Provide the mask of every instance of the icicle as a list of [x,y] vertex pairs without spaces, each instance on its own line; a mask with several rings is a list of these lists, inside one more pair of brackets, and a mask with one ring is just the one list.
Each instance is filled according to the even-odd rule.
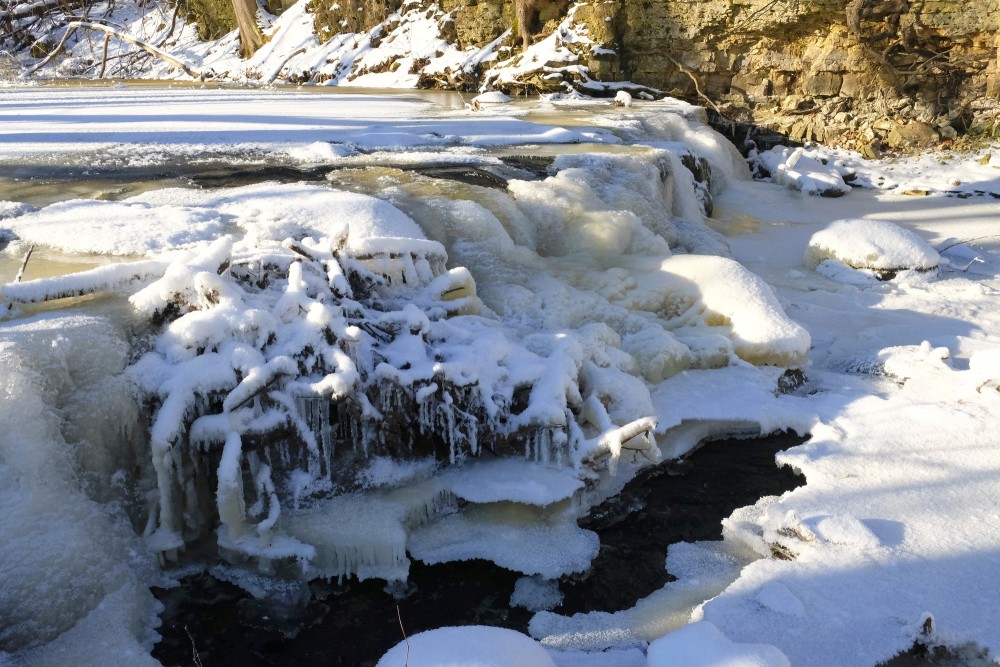
[[227,529],[229,540],[234,542],[246,532],[245,519],[246,515],[241,465],[242,457],[242,439],[236,431],[229,433],[224,447],[218,470],[217,507],[221,523]]

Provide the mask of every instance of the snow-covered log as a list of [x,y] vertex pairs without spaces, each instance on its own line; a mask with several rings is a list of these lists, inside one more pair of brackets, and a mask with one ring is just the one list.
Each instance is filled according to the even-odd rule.
[[105,265],[91,270],[74,274],[10,283],[0,287],[0,293],[9,301],[23,304],[44,302],[64,298],[79,297],[98,292],[131,292],[139,285],[162,276],[168,265],[166,261],[153,259],[134,262]]

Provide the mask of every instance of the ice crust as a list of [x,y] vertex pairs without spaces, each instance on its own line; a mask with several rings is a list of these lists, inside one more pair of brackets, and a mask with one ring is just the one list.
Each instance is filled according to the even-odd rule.
[[573,513],[564,508],[546,511],[518,503],[493,503],[468,507],[462,513],[445,516],[411,535],[409,549],[415,558],[430,564],[459,560],[486,559],[510,570],[551,579],[586,569],[599,550],[599,541],[596,533],[578,527]]
[[51,246],[67,252],[120,255],[146,255],[168,250],[185,248],[216,237],[225,231],[226,225],[216,212],[167,204],[154,206],[140,202],[105,202],[89,200],[73,200],[53,204],[38,212],[20,216],[11,221],[10,228],[24,242]]
[[487,503],[507,501],[533,505],[544,506],[573,497],[584,485],[577,475],[565,468],[547,467],[517,459],[506,458],[496,460],[471,462],[459,469],[450,471],[444,475],[444,483],[450,492],[457,497],[472,503]]

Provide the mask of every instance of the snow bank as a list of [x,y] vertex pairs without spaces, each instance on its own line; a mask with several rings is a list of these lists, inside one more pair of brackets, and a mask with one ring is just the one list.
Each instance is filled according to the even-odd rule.
[[555,667],[553,660],[539,644],[522,634],[511,630],[484,626],[468,626],[464,627],[445,627],[416,634],[393,648],[379,660],[376,667],[445,667],[512,667]]
[[933,270],[939,265],[940,257],[920,236],[913,232],[886,221],[863,219],[848,219],[835,221],[811,237],[805,255],[805,265],[815,270],[822,262],[832,259],[856,269],[867,269],[883,274],[905,270]]
[[[988,220],[994,219],[997,205],[987,200],[912,199],[882,192],[856,191],[848,201],[790,198],[776,187],[754,185],[754,197],[737,189],[722,196],[722,206],[763,219],[756,231],[729,239],[735,255],[767,278],[814,338],[806,387],[781,401],[798,403],[816,416],[808,443],[777,455],[777,460],[806,476],[805,486],[737,511],[724,523],[724,539],[753,546],[763,558],[745,566],[738,580],[705,604],[699,617],[712,623],[732,641],[773,644],[795,665],[876,664],[918,643],[956,648],[974,645],[991,660],[1000,642],[995,602],[986,590],[995,577],[998,459],[996,446],[997,394],[987,385],[975,391],[990,373],[976,373],[980,353],[988,369],[991,351],[1000,346],[995,287],[1000,265]],[[801,273],[801,251],[814,233],[847,216],[885,219],[945,246],[948,238],[976,239],[978,261],[966,272],[955,266],[937,280],[902,281],[889,287],[861,290]],[[893,168],[904,174],[919,160],[899,160]]]
[[[945,150],[931,151],[901,159],[893,156],[877,159],[869,159],[856,152],[844,149],[813,145],[806,150],[806,155],[827,167],[823,171],[832,176],[831,167],[842,174],[854,186],[905,196],[922,197],[926,196],[939,197],[975,198],[1000,196],[1000,176],[996,173],[1000,163],[1000,154],[994,146],[966,152]],[[770,172],[781,164],[782,157],[792,154],[793,148],[777,147],[760,155],[758,164]]]
[[811,341],[809,333],[801,326],[787,317],[770,287],[761,279],[733,260],[715,257],[675,256],[663,262],[660,269],[669,276],[690,282],[676,291],[688,291],[695,300],[688,313],[698,312],[705,326],[724,328],[732,341],[733,352],[741,358],[752,363],[794,367],[801,367],[806,361]]

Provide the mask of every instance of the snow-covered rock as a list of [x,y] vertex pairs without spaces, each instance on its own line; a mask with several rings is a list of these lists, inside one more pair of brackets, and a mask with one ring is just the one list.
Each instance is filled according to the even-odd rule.
[[840,197],[850,191],[850,186],[845,182],[845,178],[851,178],[854,174],[836,161],[831,163],[826,157],[813,151],[802,148],[791,148],[779,146],[758,155],[757,158],[770,174],[774,182],[808,194],[829,197]]
[[815,269],[828,260],[835,260],[852,268],[873,271],[881,277],[890,277],[896,272],[907,270],[929,271],[938,267],[940,260],[939,254],[914,232],[887,221],[864,219],[846,219],[836,221],[813,235],[809,241],[804,260],[807,267]]
[[648,667],[705,667],[709,666],[770,667],[789,667],[790,663],[780,650],[773,646],[762,644],[745,644],[732,642],[710,622],[702,621],[694,623],[671,633],[653,642],[649,647],[647,655]]
[[481,105],[494,105],[507,104],[511,102],[512,98],[505,94],[499,91],[491,91],[489,92],[485,92],[475,97],[472,101]]
[[376,667],[526,667],[556,667],[552,659],[542,646],[530,638],[518,632],[501,628],[482,626],[467,626],[463,627],[446,627],[419,633],[396,645],[379,660]]

